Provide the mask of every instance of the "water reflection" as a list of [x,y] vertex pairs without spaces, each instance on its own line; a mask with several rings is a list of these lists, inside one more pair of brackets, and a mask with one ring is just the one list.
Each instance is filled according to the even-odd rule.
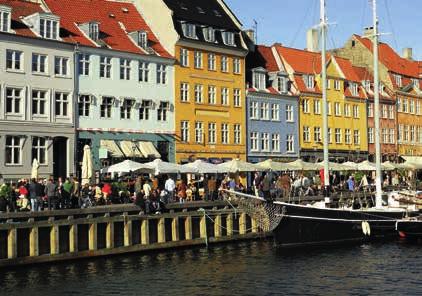
[[304,250],[285,250],[275,249],[271,242],[259,241],[236,244],[211,246],[208,250],[204,247],[111,257],[9,269],[0,271],[0,295],[58,295],[98,295],[231,295],[278,295],[282,294],[297,295],[319,294],[328,295],[348,294],[352,295],[383,294],[388,290],[388,295],[415,295],[420,293],[421,255],[421,246],[399,243],[377,244],[331,248],[315,248]]

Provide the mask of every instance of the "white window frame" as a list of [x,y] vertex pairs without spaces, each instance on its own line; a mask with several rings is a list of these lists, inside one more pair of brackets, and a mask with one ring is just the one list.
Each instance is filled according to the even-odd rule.
[[222,57],[221,55],[221,72],[226,73],[230,72],[229,71],[229,59],[228,57],[223,55]]
[[212,71],[216,71],[216,55],[213,53],[208,53],[208,70]]
[[286,122],[294,122],[294,110],[293,105],[287,104],[286,105]]
[[112,118],[113,106],[114,102],[114,98],[113,97],[109,97],[103,96],[102,99],[100,106],[100,118],[105,119],[107,119]]
[[229,106],[229,88],[223,87],[221,90],[221,105],[225,106]]
[[157,64],[156,66],[157,68],[156,75],[156,80],[157,84],[167,84],[167,66],[164,64]]
[[[48,163],[48,142],[47,138],[43,137],[32,137],[32,141],[31,158],[32,159],[36,158],[39,164],[42,165],[47,165]],[[41,143],[44,141],[44,144]],[[35,151],[35,156],[34,153],[34,149]]]
[[250,104],[250,119],[258,119],[259,117],[259,103],[256,101],[251,101]]
[[262,102],[261,105],[261,120],[268,120],[270,119],[269,115],[269,111],[270,105],[268,102]]
[[210,85],[208,87],[208,103],[213,105],[217,104],[217,90],[216,86]]
[[239,89],[234,89],[233,92],[233,106],[236,107],[241,107],[242,103],[241,94],[241,90]]
[[201,51],[197,50],[195,50],[194,53],[194,68],[197,69],[202,69],[203,67],[203,53]]
[[343,115],[341,113],[342,109],[341,111],[341,106],[340,102],[334,102],[334,107],[335,111],[334,109],[335,116],[339,116]]
[[233,73],[236,74],[241,74],[241,60],[238,58],[233,58]]
[[259,133],[257,132],[251,132],[250,134],[250,138],[251,148],[250,150],[255,152],[259,151]]
[[287,134],[286,137],[286,151],[287,153],[291,153],[295,152],[294,141],[294,135],[290,134]]
[[308,126],[303,126],[303,135],[302,133],[303,141],[305,142],[309,142],[311,141],[310,136],[310,127]]
[[203,144],[204,142],[203,135],[204,137],[203,130],[203,122],[201,122],[197,121],[196,123],[195,121],[195,143],[199,144]]
[[183,102],[189,102],[189,83],[185,82],[181,82],[180,85],[180,101]]
[[374,129],[373,127],[369,127],[368,130],[368,143],[373,144],[374,142]]
[[69,106],[70,102],[69,98],[70,94],[65,92],[55,92],[54,98],[55,106],[55,115],[56,117],[67,118],[70,116],[69,111]]
[[280,119],[280,105],[278,103],[275,103],[271,104],[271,120],[274,121],[279,121]]
[[7,11],[0,11],[0,31],[3,32],[10,32],[11,20],[11,12]]
[[[46,90],[32,89],[31,92],[31,105],[32,115],[37,116],[46,116],[47,114],[47,92]],[[42,108],[45,112],[39,113]],[[36,108],[34,108],[34,105],[36,105]]]
[[147,83],[149,82],[150,64],[151,63],[140,61],[139,60],[138,75],[138,81],[141,82]]
[[[10,135],[6,135],[5,146],[5,165],[7,166],[11,166],[22,165],[22,150],[23,138],[19,136]],[[7,156],[6,158],[7,152],[9,149],[10,151],[11,156],[10,157],[12,161],[11,162],[7,162]],[[19,158],[18,163],[14,161],[16,152],[19,153],[18,158]],[[9,144],[7,143],[9,138],[11,138],[11,143]]]
[[269,133],[261,133],[261,151],[268,152],[270,151],[270,142]]
[[203,104],[203,85],[201,84],[196,84],[194,88],[194,93],[195,103]]
[[81,117],[89,117],[90,113],[91,103],[91,96],[89,95],[79,95],[78,102],[78,115]]
[[341,128],[335,128],[335,143],[337,144],[341,144],[342,142],[342,132]]
[[360,118],[359,109],[359,105],[353,105],[353,117],[357,119]]
[[189,50],[184,48],[180,48],[180,65],[183,67],[189,67]]
[[121,104],[120,109],[120,119],[123,120],[131,120],[132,118],[132,112],[134,105],[134,100],[130,98],[124,98]]
[[[5,96],[6,100],[5,101],[5,110],[6,114],[15,115],[19,115],[23,113],[22,103],[24,99],[23,92],[24,91],[22,88],[10,87],[6,87],[6,92]],[[12,107],[8,108],[9,104],[11,104],[10,106]],[[12,93],[8,94],[10,90],[11,92]],[[10,111],[7,110],[9,109]]]
[[321,114],[321,103],[319,99],[314,99],[314,114],[319,115]]
[[354,145],[360,145],[361,141],[360,136],[360,130],[354,130],[353,135],[353,139]]
[[23,51],[7,49],[6,52],[6,69],[10,71],[18,71],[22,72],[24,69],[24,55]]
[[32,56],[32,63],[31,67],[32,73],[39,74],[47,74],[48,72],[48,56],[45,54],[33,53]]
[[235,46],[235,34],[234,32],[226,31],[222,31],[223,43],[226,45],[231,46]]
[[197,39],[196,29],[196,25],[191,23],[183,23],[182,25],[182,29],[185,37],[192,39]]
[[214,28],[210,27],[204,27],[203,30],[204,39],[208,42],[210,42],[214,43],[216,41],[215,38],[215,32]]
[[79,75],[84,76],[89,76],[90,72],[90,55],[88,54],[80,54],[79,57]]
[[46,39],[50,39],[57,40],[59,35],[59,22],[56,20],[47,19],[43,18],[40,18],[39,23],[39,32],[41,37]]
[[308,99],[303,99],[302,103],[303,113],[309,114],[310,112],[310,100]]
[[234,144],[239,145],[242,143],[241,138],[241,125],[239,124],[234,124]]
[[221,143],[224,144],[228,144],[230,143],[230,139],[229,134],[230,134],[229,125],[228,123],[222,123],[221,126]]
[[322,142],[321,127],[314,127],[314,142],[318,143],[321,142]]
[[70,61],[68,57],[59,56],[55,56],[54,61],[54,72],[55,76],[62,77],[68,77],[70,74],[70,69],[69,67]]
[[188,143],[190,140],[189,125],[189,121],[187,121],[183,120],[182,122],[181,120],[181,141],[185,143]]
[[129,59],[124,58],[120,58],[119,62],[120,68],[120,80],[130,80],[131,78],[131,60]]
[[353,143],[351,141],[351,130],[347,128],[346,130],[345,128],[345,134],[344,132],[345,138],[345,144],[349,144]]
[[110,79],[112,76],[112,58],[108,56],[100,56],[100,62],[99,77],[102,78]]
[[209,122],[208,125],[208,143],[211,144],[216,144],[217,140],[217,124],[214,122]]
[[272,134],[271,137],[271,143],[272,151],[275,152],[280,152],[280,134],[276,133],[278,134]]

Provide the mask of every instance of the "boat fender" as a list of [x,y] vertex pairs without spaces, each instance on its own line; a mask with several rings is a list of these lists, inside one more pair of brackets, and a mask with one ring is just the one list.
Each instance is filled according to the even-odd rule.
[[366,231],[368,236],[372,235],[371,234],[371,231],[369,222],[365,221],[366,225]]
[[362,230],[363,234],[366,235],[367,235],[367,230],[365,221],[363,221],[361,222]]

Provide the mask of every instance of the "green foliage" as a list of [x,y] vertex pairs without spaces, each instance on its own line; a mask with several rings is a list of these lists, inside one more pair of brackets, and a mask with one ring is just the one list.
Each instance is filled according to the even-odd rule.
[[359,172],[355,172],[354,176],[355,182],[355,184],[359,184],[361,181],[364,175],[364,173],[362,172],[357,171]]
[[11,189],[9,185],[5,184],[4,184],[0,186],[0,198],[7,198],[5,199],[9,198],[9,197],[11,193]]

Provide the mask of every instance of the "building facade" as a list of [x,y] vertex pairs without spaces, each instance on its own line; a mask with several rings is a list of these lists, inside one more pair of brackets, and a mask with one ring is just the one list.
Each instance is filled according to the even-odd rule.
[[[0,153],[0,173],[7,179],[29,178],[31,174],[32,163],[35,158],[39,162],[39,177],[47,177],[51,175],[65,177],[75,172],[74,158],[75,128],[74,104],[75,100],[74,59],[74,46],[63,42],[59,34],[61,26],[60,17],[49,12],[39,4],[21,1],[9,1],[1,0],[0,5],[0,73],[0,145],[2,153]],[[46,26],[50,26],[47,31]]]
[[77,130],[78,134],[77,155],[78,162],[82,161],[84,145],[88,144],[92,148],[95,169],[99,169],[127,158],[143,162],[158,158],[168,161],[174,161],[174,136],[175,132],[174,103],[174,59],[161,45],[134,5],[130,3],[114,1],[82,1],[62,2],[46,0],[47,4],[52,11],[62,16],[66,21],[65,29],[72,33],[72,38],[79,43],[77,55]]
[[[176,57],[175,72],[175,90],[176,157],[177,163],[185,163],[199,158],[213,162],[219,162],[235,158],[246,159],[245,85],[245,58],[247,50],[242,37],[240,23],[223,1],[215,0],[204,1],[199,4],[192,1],[172,1],[168,0],[158,1],[148,0],[144,1],[135,1],[154,30],[165,48]],[[155,16],[159,10],[162,17],[158,20]]]
[[299,147],[298,128],[299,124],[298,111],[298,97],[292,95],[289,89],[290,83],[288,76],[281,64],[277,64],[272,47],[261,46],[253,46],[247,57],[247,95],[246,99],[247,109],[246,111],[247,125],[246,135],[247,139],[247,161],[255,163],[269,159],[285,162],[295,160],[299,155]]

